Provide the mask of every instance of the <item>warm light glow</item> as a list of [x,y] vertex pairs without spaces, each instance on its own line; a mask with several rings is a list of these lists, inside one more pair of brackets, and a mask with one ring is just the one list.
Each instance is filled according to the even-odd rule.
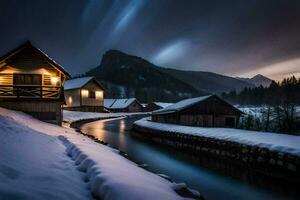
[[51,77],[51,84],[53,85],[57,85],[59,81],[59,77]]
[[300,58],[292,58],[294,59],[289,59],[271,64],[263,66],[257,69],[253,70],[243,73],[236,74],[235,76],[247,77],[251,77],[255,75],[260,74],[267,76],[273,79],[274,80],[280,81],[285,77],[289,77],[293,75],[297,77],[299,77],[300,75]]
[[87,90],[81,90],[82,97],[88,97],[89,95],[89,91]]
[[103,91],[96,91],[95,93],[96,99],[99,99],[97,100],[101,99],[100,100],[103,99]]
[[71,96],[69,96],[68,99],[69,104],[72,104],[73,100]]

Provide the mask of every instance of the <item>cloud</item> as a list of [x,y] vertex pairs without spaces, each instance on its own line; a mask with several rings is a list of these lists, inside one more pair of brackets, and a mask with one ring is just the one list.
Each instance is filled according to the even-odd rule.
[[118,18],[118,22],[115,27],[115,31],[118,31],[123,28],[127,26],[130,22],[135,15],[136,17],[137,12],[139,11],[142,6],[144,2],[143,0],[132,0],[132,1],[128,3],[128,4],[123,10],[119,16]]
[[163,48],[153,57],[152,61],[156,64],[161,65],[166,64],[169,62],[173,62],[179,58],[184,56],[188,51],[189,48],[191,44],[188,40],[182,39],[184,40],[178,40],[173,42],[169,44]]

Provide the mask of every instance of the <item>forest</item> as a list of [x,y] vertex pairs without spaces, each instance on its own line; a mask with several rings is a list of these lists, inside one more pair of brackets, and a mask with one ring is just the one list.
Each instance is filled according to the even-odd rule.
[[[272,82],[269,87],[265,87],[261,86],[253,88],[246,88],[239,92],[233,91],[226,93],[222,93],[222,98],[235,105],[236,105],[247,114],[241,119],[240,128],[253,130],[268,131],[286,133],[299,133],[300,127],[299,117],[300,107],[300,78],[298,79],[294,76],[288,78],[284,78],[281,82]],[[246,113],[249,111],[253,113]]]

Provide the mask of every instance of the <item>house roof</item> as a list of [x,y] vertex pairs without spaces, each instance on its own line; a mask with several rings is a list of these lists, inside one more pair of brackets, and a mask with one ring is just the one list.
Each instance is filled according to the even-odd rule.
[[158,102],[153,102],[153,103],[162,108],[165,108],[174,104],[175,103]]
[[209,98],[210,97],[214,95],[206,95],[208,96],[204,96],[193,98],[187,99],[180,101],[179,102],[166,107],[152,112],[154,114],[164,114],[177,112],[182,110],[186,108],[194,105]]
[[214,97],[225,103],[225,104],[229,106],[238,113],[243,114],[244,114],[242,111],[236,108],[232,105],[228,103],[222,99],[215,95],[206,95],[208,96],[203,96],[194,98],[186,99],[174,104],[156,111],[154,111],[151,113],[155,115],[158,114],[165,114],[174,113],[180,111],[181,111],[194,105],[204,101],[212,97]]
[[137,101],[136,98],[128,98],[124,99],[104,99],[104,107],[110,109],[122,109],[126,108],[131,105],[134,101]]
[[71,78],[71,75],[59,64],[55,61],[49,56],[44,52],[38,48],[32,45],[30,41],[27,41],[27,42],[19,46],[1,57],[0,58],[0,62],[2,62],[19,53],[23,51],[23,50],[30,49],[34,50],[37,53],[41,55],[42,55],[46,62],[50,63],[49,64],[55,68],[56,68],[63,73],[69,78]]
[[82,78],[77,78],[69,80],[66,81],[64,85],[64,90],[68,90],[77,89],[84,87],[87,83],[91,81],[95,81],[99,86],[100,87],[104,90],[103,86],[93,77],[80,77]]

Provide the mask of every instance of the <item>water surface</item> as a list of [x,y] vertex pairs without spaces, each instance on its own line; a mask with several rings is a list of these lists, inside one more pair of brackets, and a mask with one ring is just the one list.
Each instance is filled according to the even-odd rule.
[[238,200],[269,200],[300,199],[299,193],[295,190],[290,188],[298,187],[295,185],[290,185],[267,178],[266,180],[259,174],[241,168],[228,165],[221,161],[206,157],[200,158],[188,154],[183,152],[179,152],[171,148],[165,147],[144,141],[131,136],[129,131],[133,122],[142,117],[132,117],[128,118],[97,121],[85,124],[81,128],[82,132],[92,135],[105,142],[127,153],[132,160],[139,163],[145,163],[149,165],[148,169],[153,172],[165,174],[169,176],[176,182],[184,182],[190,187],[197,190],[208,200],[219,200],[223,199]]

